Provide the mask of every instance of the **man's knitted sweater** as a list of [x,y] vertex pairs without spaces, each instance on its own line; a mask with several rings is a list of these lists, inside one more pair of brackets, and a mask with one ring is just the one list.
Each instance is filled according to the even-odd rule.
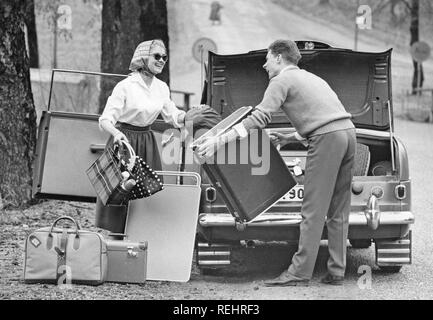
[[293,126],[300,135],[306,138],[315,135],[344,129],[355,128],[351,120],[350,122],[351,114],[346,111],[336,94],[326,82],[318,76],[294,66],[289,66],[282,70],[278,75],[271,79],[264,95],[263,99],[255,109],[252,114],[241,122],[247,131],[253,128],[264,128],[271,120],[271,113],[277,111],[281,108],[285,112]]

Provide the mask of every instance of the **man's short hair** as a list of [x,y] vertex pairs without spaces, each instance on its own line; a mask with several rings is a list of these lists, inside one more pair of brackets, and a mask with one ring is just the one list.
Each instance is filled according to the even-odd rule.
[[284,60],[292,63],[296,65],[297,65],[300,59],[301,59],[301,55],[299,50],[295,42],[290,40],[277,40],[275,41],[269,45],[268,50],[272,52],[275,55],[281,54]]

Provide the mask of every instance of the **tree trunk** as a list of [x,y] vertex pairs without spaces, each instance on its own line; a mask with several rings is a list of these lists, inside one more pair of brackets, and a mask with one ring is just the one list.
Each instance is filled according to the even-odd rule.
[[31,68],[39,68],[39,64],[38,45],[36,25],[34,0],[26,0],[26,15],[25,22],[27,29],[27,40],[29,53],[30,65]]
[[[411,12],[410,35],[410,45],[420,40],[419,39],[419,0],[412,0]],[[424,77],[423,71],[422,64],[418,67],[418,62],[414,61],[413,60],[414,70],[412,81],[412,94],[416,93],[415,89],[417,88],[418,80],[418,69],[419,67],[421,72],[420,79],[420,88],[422,88]]]
[[[163,40],[167,47],[167,52],[169,52],[169,46],[166,1],[156,0],[103,0],[102,19],[102,39],[101,72],[123,74],[128,74],[130,61],[138,44],[144,41],[158,38]],[[106,101],[116,83],[122,78],[105,79],[106,77],[101,80],[101,91],[99,99],[100,104],[99,111],[101,113],[105,107]],[[168,59],[163,72],[157,77],[169,84],[169,61]]]
[[32,164],[36,141],[36,116],[31,89],[29,67],[29,60],[26,52],[24,26],[25,22],[26,0],[0,0],[0,7],[0,199],[4,206],[19,207],[31,200]]

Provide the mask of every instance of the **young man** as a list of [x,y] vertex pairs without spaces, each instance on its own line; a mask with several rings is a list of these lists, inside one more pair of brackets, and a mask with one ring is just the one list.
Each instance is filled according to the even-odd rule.
[[298,140],[308,145],[308,152],[305,173],[304,189],[305,193],[301,212],[302,218],[298,250],[293,257],[290,267],[278,277],[264,283],[268,286],[281,286],[304,285],[311,279],[319,247],[325,219],[327,223],[329,255],[327,275],[321,281],[325,283],[339,285],[343,282],[346,264],[346,248],[351,195],[351,189],[356,141],[355,128],[351,120],[351,115],[347,112],[335,93],[324,80],[313,74],[301,69],[297,65],[301,57],[295,42],[288,40],[277,40],[269,46],[264,69],[268,72],[270,81],[261,102],[247,118],[220,137],[211,137],[197,143],[196,153],[201,157],[211,157],[215,151],[225,143],[248,135],[248,131],[254,128],[264,128],[271,120],[271,114],[281,108],[286,114],[296,131],[294,135],[286,136],[279,134],[274,135],[273,142],[283,144]]

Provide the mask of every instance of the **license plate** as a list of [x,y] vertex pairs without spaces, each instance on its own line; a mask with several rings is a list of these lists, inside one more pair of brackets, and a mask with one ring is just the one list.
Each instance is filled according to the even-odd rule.
[[280,199],[280,201],[287,201],[291,202],[298,201],[302,201],[304,197],[304,186],[300,185],[296,185],[298,186],[295,186]]

